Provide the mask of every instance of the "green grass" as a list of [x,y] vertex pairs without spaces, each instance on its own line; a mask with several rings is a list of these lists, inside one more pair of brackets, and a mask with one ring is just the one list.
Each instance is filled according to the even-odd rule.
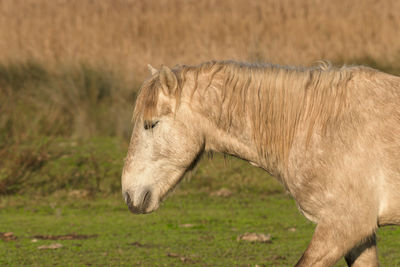
[[[256,264],[268,266],[292,266],[298,260],[312,235],[314,226],[300,215],[291,199],[283,194],[270,196],[266,194],[239,194],[229,198],[224,198],[202,193],[188,193],[180,189],[154,213],[147,215],[131,215],[119,195],[94,200],[66,198],[41,198],[35,199],[11,197],[2,199],[0,213],[0,231],[12,232],[19,238],[14,241],[0,241],[0,265],[21,266],[83,266],[87,265],[100,266],[173,266],[190,264],[196,266],[255,266]],[[380,258],[382,266],[400,266],[400,244],[398,240],[400,228],[385,228],[379,230]],[[35,243],[31,241],[35,235],[63,235],[72,233],[98,236],[84,240],[39,240]],[[272,243],[250,243],[243,241],[237,241],[237,237],[245,232],[271,233]],[[39,250],[38,246],[61,243],[64,247],[54,250]],[[185,224],[192,224],[192,227],[181,227]],[[338,266],[344,266],[343,260]],[[289,231],[294,226],[296,231]]]
[[[140,216],[130,214],[119,197],[93,201],[72,201],[48,200],[42,203],[36,201],[35,205],[29,204],[29,200],[1,210],[0,229],[11,231],[19,237],[17,241],[0,242],[0,264],[45,266],[46,265],[120,265],[169,266],[183,264],[181,257],[185,257],[187,262],[201,266],[225,266],[253,264],[278,264],[287,265],[294,262],[306,245],[305,237],[311,234],[313,226],[305,221],[297,212],[291,200],[285,196],[275,197],[266,197],[243,196],[232,198],[210,197],[205,193],[187,195],[177,194],[169,199],[156,213]],[[97,237],[85,240],[67,240],[30,242],[35,235],[60,235],[69,233],[97,235]],[[272,233],[272,244],[259,243],[253,244],[235,240],[237,236],[245,232]],[[38,250],[39,245],[61,242],[65,246],[57,250]],[[179,225],[193,223],[193,227],[186,228]],[[296,232],[287,231],[291,227],[296,227]],[[180,257],[172,257],[167,254],[176,254]]]

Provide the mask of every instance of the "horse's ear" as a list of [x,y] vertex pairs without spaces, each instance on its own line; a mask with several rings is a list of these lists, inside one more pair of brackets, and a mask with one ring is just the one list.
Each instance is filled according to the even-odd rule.
[[147,65],[149,72],[150,70],[151,75],[153,75],[157,73],[158,71],[158,70],[149,64]]
[[163,65],[160,70],[160,72],[159,76],[161,85],[163,90],[166,95],[170,95],[175,93],[178,86],[177,78],[175,74],[173,73],[171,69],[166,66]]

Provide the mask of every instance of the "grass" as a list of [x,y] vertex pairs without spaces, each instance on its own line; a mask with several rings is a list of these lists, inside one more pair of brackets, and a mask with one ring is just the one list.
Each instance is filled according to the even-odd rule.
[[81,138],[95,135],[104,136],[116,136],[128,139],[130,134],[130,118],[138,85],[134,83],[126,84],[123,79],[111,71],[103,68],[97,68],[83,64],[79,64],[68,66],[60,66],[55,70],[33,61],[25,61],[16,63],[0,64],[0,124],[1,136],[0,143],[17,143],[43,136],[64,136]]
[[119,176],[122,168],[123,159],[125,155],[125,148],[117,139],[97,137],[83,141],[79,141],[62,138],[56,138],[49,140],[45,139],[41,142],[30,144],[21,144],[16,147],[12,147],[8,157],[2,163],[3,167],[0,172],[0,193],[5,194],[13,194],[17,193],[21,194],[48,195],[61,190],[84,190],[89,194],[115,192],[120,190]]
[[[88,191],[115,192],[118,185],[105,183],[103,178],[113,176],[120,172],[127,142],[131,132],[131,115],[138,86],[134,83],[127,83],[121,78],[109,70],[96,68],[85,64],[61,66],[54,71],[32,60],[18,63],[0,64],[0,158],[0,194],[30,193],[45,194],[58,190],[84,189]],[[108,137],[114,141],[107,141]]]
[[[229,198],[223,198],[203,193],[187,194],[180,190],[168,199],[157,212],[147,215],[131,215],[119,195],[94,200],[58,198],[34,199],[10,197],[1,201],[0,218],[0,231],[11,231],[19,239],[12,241],[0,241],[0,265],[15,266],[178,266],[184,265],[203,266],[287,266],[293,266],[301,255],[312,235],[314,225],[309,222],[298,212],[293,201],[288,196],[281,194],[271,196],[267,194],[239,194]],[[400,228],[384,228],[379,230],[380,259],[383,266],[400,266],[399,250],[400,246],[396,238],[400,233]],[[272,235],[272,241],[268,243],[251,243],[244,241],[237,241],[237,237],[246,232],[268,233]],[[64,235],[72,233],[93,236],[85,240],[42,240],[34,237],[38,235]],[[61,243],[63,248],[51,250],[38,250],[40,246],[53,244]],[[336,266],[345,266],[343,260]]]
[[[111,199],[92,201],[60,201],[48,204],[38,203],[33,206],[27,202],[3,209],[1,215],[7,215],[5,220],[1,221],[0,228],[13,232],[19,238],[15,241],[1,242],[0,264],[45,266],[46,265],[89,265],[130,266],[134,265],[153,266],[170,266],[188,263],[200,266],[227,266],[253,264],[275,264],[287,265],[294,262],[306,245],[306,241],[303,237],[311,234],[313,226],[305,221],[297,212],[291,200],[285,196],[271,198],[267,196],[258,199],[253,196],[244,196],[232,198],[210,197],[203,193],[189,195],[176,194],[169,199],[157,213],[143,216],[134,216],[129,213],[119,196]],[[272,233],[272,244],[257,243],[253,244],[235,240],[237,236],[245,232]],[[55,241],[41,240],[32,244],[35,235],[62,235],[71,233],[97,235],[97,237],[84,240],[59,240]],[[60,243],[65,246],[58,250],[38,250],[39,245]],[[288,228],[296,226],[296,232],[289,232]],[[181,227],[185,224],[192,224],[192,227]],[[285,206],[285,213],[280,211]]]

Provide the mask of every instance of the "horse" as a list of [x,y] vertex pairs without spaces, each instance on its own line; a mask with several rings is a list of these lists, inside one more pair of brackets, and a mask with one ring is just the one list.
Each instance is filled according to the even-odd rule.
[[164,65],[158,70],[148,65],[152,75],[143,83],[137,98],[133,114],[134,127],[122,173],[122,193],[129,208],[134,213],[149,213],[155,210],[186,173],[193,168],[205,151],[213,151],[235,156],[263,169],[278,179],[296,202],[301,213],[317,225],[312,239],[296,266],[332,266],[344,256],[348,266],[379,266],[375,231],[379,226],[400,224],[400,77],[388,74],[363,66],[347,66],[337,67],[327,64],[321,64],[309,67],[295,67],[227,61],[209,61],[196,66],[177,65],[172,69]]

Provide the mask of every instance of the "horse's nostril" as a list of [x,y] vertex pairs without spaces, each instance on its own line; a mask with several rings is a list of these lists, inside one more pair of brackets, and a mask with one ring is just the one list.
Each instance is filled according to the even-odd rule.
[[126,204],[129,205],[127,206],[132,205],[131,203],[132,203],[130,196],[128,192],[126,192],[124,193],[124,197]]
[[126,203],[129,209],[132,213],[141,213],[141,211],[139,207],[134,206],[134,204],[132,200],[131,195],[127,192],[126,191],[123,195]]
[[145,194],[143,200],[142,206],[142,210],[146,210],[150,203],[151,199],[151,195],[152,195],[150,190],[148,190]]

